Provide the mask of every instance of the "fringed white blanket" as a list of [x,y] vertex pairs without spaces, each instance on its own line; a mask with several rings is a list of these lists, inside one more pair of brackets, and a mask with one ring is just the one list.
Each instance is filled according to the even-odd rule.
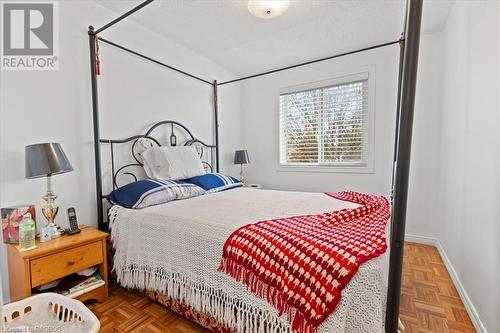
[[[220,323],[236,332],[248,333],[261,332],[291,332],[286,317],[278,317],[276,309],[247,290],[245,286],[223,273],[217,271],[224,243],[234,230],[241,226],[261,220],[289,216],[308,214],[317,214],[322,212],[355,207],[355,204],[334,200],[322,194],[260,190],[240,188],[138,210],[114,207],[110,210],[112,243],[115,250],[114,268],[121,286],[142,290],[154,290],[181,301],[195,310],[210,314]],[[386,254],[362,265],[358,273],[343,291],[342,298],[335,311],[319,328],[318,332],[382,332],[385,306],[386,274]]]

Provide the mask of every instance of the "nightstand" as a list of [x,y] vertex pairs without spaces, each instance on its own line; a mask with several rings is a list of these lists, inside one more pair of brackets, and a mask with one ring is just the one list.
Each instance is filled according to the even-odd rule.
[[81,233],[74,235],[65,235],[43,243],[36,240],[37,248],[26,251],[19,251],[18,245],[11,244],[7,245],[10,286],[10,296],[12,301],[22,299],[32,295],[32,289],[47,283],[61,278],[89,267],[96,266],[105,284],[100,287],[83,294],[76,298],[81,301],[92,299],[102,302],[108,298],[108,279],[106,249],[106,239],[108,234],[91,227],[80,225]]

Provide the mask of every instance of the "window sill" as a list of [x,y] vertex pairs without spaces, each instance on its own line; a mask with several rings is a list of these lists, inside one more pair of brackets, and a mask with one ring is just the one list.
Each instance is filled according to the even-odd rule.
[[360,166],[356,167],[350,166],[333,166],[311,165],[307,166],[295,165],[289,165],[279,164],[276,169],[276,171],[281,172],[295,172],[318,173],[342,173],[365,174],[372,174],[375,172],[371,166]]

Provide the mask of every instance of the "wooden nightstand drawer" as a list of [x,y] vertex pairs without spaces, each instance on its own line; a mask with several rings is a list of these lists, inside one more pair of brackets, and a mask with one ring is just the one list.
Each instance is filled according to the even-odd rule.
[[103,246],[101,241],[97,241],[89,244],[54,254],[45,256],[31,261],[31,287],[35,287],[76,272],[89,267],[103,262]]

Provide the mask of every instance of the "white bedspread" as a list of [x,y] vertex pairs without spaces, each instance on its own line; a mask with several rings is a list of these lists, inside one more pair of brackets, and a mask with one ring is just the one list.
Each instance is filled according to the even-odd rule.
[[[173,202],[140,210],[113,207],[111,213],[112,241],[116,251],[114,265],[120,284],[126,287],[155,290],[180,300],[200,311],[209,313],[222,323],[239,332],[290,332],[286,318],[278,318],[277,311],[264,300],[247,291],[245,286],[223,273],[217,271],[224,243],[233,231],[241,226],[262,220],[296,215],[313,214],[353,207],[357,205],[337,200],[320,193],[290,192],[240,188]],[[361,265],[357,274],[342,293],[342,298],[335,311],[320,327],[319,332],[382,332],[385,312],[387,254]]]

